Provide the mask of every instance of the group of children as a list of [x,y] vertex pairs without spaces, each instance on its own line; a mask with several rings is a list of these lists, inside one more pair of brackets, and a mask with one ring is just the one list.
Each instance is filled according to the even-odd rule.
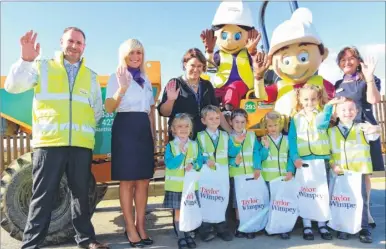
[[[362,124],[352,123],[358,112],[354,102],[350,99],[342,98],[336,98],[327,102],[323,90],[316,86],[307,84],[296,92],[296,101],[287,136],[282,116],[274,111],[268,112],[261,122],[262,128],[267,130],[267,135],[258,140],[254,133],[246,130],[248,116],[246,111],[239,109],[233,111],[230,120],[233,131],[229,134],[223,131],[219,130],[221,114],[220,109],[214,106],[207,106],[201,111],[202,123],[207,126],[206,130],[198,133],[196,141],[189,139],[192,132],[192,122],[188,114],[178,114],[170,125],[174,138],[167,145],[165,153],[166,172],[165,177],[165,192],[164,207],[173,209],[174,225],[178,234],[178,247],[196,248],[194,240],[189,233],[181,232],[179,228],[179,214],[182,195],[184,175],[187,171],[194,170],[199,171],[205,164],[212,169],[219,167],[229,167],[229,173],[232,205],[236,212],[237,220],[238,214],[233,178],[238,175],[247,174],[253,174],[255,179],[263,177],[269,187],[269,182],[281,176],[286,180],[292,180],[298,168],[302,167],[304,160],[324,160],[327,173],[331,168],[335,174],[341,174],[345,169],[368,174],[372,172],[369,142],[378,138],[380,133],[380,127],[366,123]],[[217,236],[226,241],[232,240],[232,235],[226,223],[210,224],[204,222],[199,229],[200,238],[204,241],[210,241]],[[360,242],[371,244],[372,240],[368,225],[367,198],[364,179],[362,179],[363,214],[362,221],[362,229],[359,234]],[[303,218],[303,239],[312,241],[314,237],[311,225],[311,220]],[[324,240],[332,240],[332,235],[326,226],[326,222],[318,222],[318,230]],[[255,238],[255,233],[244,233],[236,229],[235,237]],[[338,231],[338,239],[348,239],[349,234]],[[335,112],[334,119],[339,120],[336,126],[331,127],[330,122]],[[279,235],[283,239],[290,239],[289,233],[284,233]],[[199,200],[197,185],[196,195]]]

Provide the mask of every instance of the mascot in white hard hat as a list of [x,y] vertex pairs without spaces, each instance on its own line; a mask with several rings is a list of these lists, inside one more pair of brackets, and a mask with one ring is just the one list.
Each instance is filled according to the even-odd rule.
[[[222,106],[229,111],[239,107],[240,101],[250,89],[253,89],[255,79],[253,71],[253,62],[257,52],[256,48],[260,38],[260,34],[254,29],[251,11],[247,4],[240,1],[234,2],[222,2],[218,8],[212,23],[212,29],[202,31],[201,38],[205,46],[206,54],[209,63],[208,68],[216,67],[217,71],[211,81],[215,88],[216,97],[220,98]],[[214,53],[215,45],[220,49]],[[265,94],[264,88],[262,93]]]
[[[324,46],[322,41],[314,29],[312,22],[312,13],[307,8],[299,8],[293,14],[290,20],[287,20],[278,26],[272,34],[271,45],[268,55],[272,68],[281,80],[274,84],[265,88],[268,98],[268,102],[275,102],[275,110],[285,115],[290,116],[292,111],[295,94],[295,89],[301,87],[305,84],[313,84],[325,89],[325,93],[328,94],[328,98],[332,98],[334,94],[334,86],[329,82],[325,80],[320,76],[316,74],[320,65],[328,57],[328,49]],[[271,65],[265,65],[265,70],[258,70],[263,72]]]

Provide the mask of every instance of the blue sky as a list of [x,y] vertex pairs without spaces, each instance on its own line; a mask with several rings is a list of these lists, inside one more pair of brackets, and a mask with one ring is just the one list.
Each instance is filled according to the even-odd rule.
[[[185,51],[192,47],[204,48],[199,37],[201,30],[210,27],[211,23],[219,2],[191,2],[36,2],[1,2],[1,75],[6,75],[12,63],[17,60],[20,55],[19,37],[27,31],[32,29],[38,32],[38,40],[41,44],[44,58],[50,58],[56,50],[60,49],[59,42],[63,29],[68,26],[76,26],[84,30],[87,38],[85,55],[88,66],[101,75],[113,73],[117,64],[118,47],[125,40],[129,38],[136,38],[142,41],[145,47],[147,60],[161,60],[162,78],[163,85],[171,78],[182,74],[181,59]],[[356,45],[363,53],[377,55],[379,61],[376,73],[385,80],[385,2],[299,2],[299,7],[307,7],[312,11],[314,25],[326,46],[331,50],[331,54],[322,71],[326,74],[327,79],[332,80],[341,74],[334,64],[335,57],[340,48],[346,45]],[[290,5],[286,2],[271,2],[267,8],[266,19],[268,38],[276,26],[285,20],[290,18]],[[256,27],[258,27],[258,12],[261,2],[248,2],[253,12]]]

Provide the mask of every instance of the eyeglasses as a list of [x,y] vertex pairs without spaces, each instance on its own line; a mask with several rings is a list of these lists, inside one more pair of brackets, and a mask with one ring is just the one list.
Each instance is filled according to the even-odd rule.
[[340,61],[340,63],[345,63],[349,61],[351,61],[351,62],[359,59],[355,57],[350,57],[348,58],[342,58]]

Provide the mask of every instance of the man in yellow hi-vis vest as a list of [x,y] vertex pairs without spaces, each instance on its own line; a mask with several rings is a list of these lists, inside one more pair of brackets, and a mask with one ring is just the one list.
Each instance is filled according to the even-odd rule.
[[21,37],[21,58],[12,66],[5,83],[5,90],[12,93],[20,93],[33,88],[34,92],[32,115],[33,143],[33,188],[27,223],[24,232],[22,249],[32,249],[39,248],[45,238],[49,226],[54,197],[57,193],[61,178],[65,171],[71,192],[72,204],[71,203],[72,220],[76,233],[75,239],[78,245],[83,248],[108,248],[107,246],[96,241],[94,229],[91,220],[88,195],[89,189],[89,180],[91,176],[92,151],[94,147],[96,125],[103,113],[101,90],[98,82],[96,73],[85,66],[85,61],[82,55],[85,48],[85,33],[77,27],[70,27],[65,29],[60,41],[62,50],[52,60],[36,60],[40,52],[40,43],[35,44],[37,34],[31,30]]

